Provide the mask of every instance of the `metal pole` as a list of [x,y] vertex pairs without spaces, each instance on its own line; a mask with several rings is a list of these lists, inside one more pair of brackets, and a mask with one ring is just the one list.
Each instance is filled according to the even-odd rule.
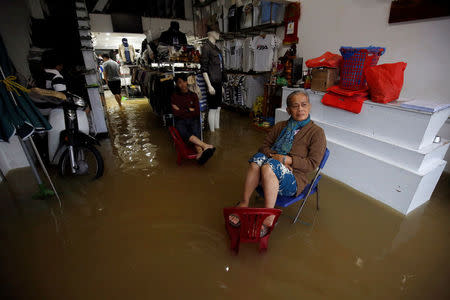
[[316,174],[313,181],[312,182],[309,189],[307,194],[304,199],[303,202],[299,208],[295,218],[293,222],[294,225],[296,223],[303,208],[306,203],[307,200],[313,188],[314,184],[318,177],[320,173],[320,169]]
[[19,139],[21,145],[27,159],[30,165],[32,171],[39,185],[40,185],[43,183],[42,181],[32,158],[31,155],[26,147],[26,146],[23,140],[19,136],[18,140]]
[[29,140],[35,153],[42,168],[55,194],[58,200],[60,208],[62,209],[62,205],[61,200],[53,183],[41,158],[33,140],[31,136],[29,139]]

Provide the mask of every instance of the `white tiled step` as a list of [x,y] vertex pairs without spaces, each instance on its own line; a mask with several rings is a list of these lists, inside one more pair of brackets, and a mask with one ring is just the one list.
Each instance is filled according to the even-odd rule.
[[437,161],[442,161],[450,145],[448,140],[443,140],[439,143],[434,143],[427,147],[420,150],[402,147],[396,144],[385,142],[366,135],[360,134],[354,131],[348,130],[326,123],[321,122],[313,119],[316,124],[323,128],[328,139],[337,141],[342,145],[367,154],[382,160],[414,172],[422,172],[427,169],[427,166]]
[[429,165],[427,170],[425,170],[421,173],[414,172],[375,158],[350,148],[344,146],[333,140],[328,140],[327,145],[330,151],[330,156],[323,171],[327,175],[340,181],[350,186],[363,193],[368,195],[400,212],[405,215],[429,200],[433,191],[446,164],[446,161],[436,161]]
[[[429,164],[433,164],[434,162],[443,160],[450,145],[450,141],[443,139],[438,143],[433,143],[427,147],[417,150],[415,149],[402,147],[394,143],[389,143],[375,138],[365,134],[361,134],[357,132],[311,118],[316,124],[324,129],[327,140],[331,139],[336,141],[345,146],[372,156],[376,158],[409,170],[415,172],[422,172],[427,169]],[[285,109],[276,109],[276,121],[287,120],[289,116]]]
[[[432,114],[413,110],[404,109],[394,104],[380,104],[369,101],[365,101],[362,108],[361,113],[357,114],[340,109],[323,105],[320,101],[325,93],[308,90],[312,106],[311,111],[311,115],[315,120],[334,125],[363,134],[367,135],[386,142],[396,144],[405,148],[420,149],[430,146],[439,130],[450,115],[450,109],[446,109]],[[299,88],[295,89],[283,88],[283,98],[289,93],[294,90],[304,90]]]

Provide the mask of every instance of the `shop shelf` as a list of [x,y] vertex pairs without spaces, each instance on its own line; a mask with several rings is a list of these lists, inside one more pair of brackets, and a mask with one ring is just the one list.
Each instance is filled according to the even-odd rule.
[[204,7],[209,5],[217,1],[218,0],[208,0],[202,3],[200,2],[193,3],[193,5],[191,6],[198,8]]

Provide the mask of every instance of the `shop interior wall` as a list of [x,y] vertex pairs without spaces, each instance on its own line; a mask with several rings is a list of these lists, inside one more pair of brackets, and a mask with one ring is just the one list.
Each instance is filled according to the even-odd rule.
[[[26,0],[3,1],[0,11],[0,33],[11,60],[19,73],[27,78],[31,75],[27,63],[27,57],[30,46],[29,10]],[[28,166],[26,158],[15,136],[10,143],[0,142],[0,168],[5,174],[12,169]]]
[[[302,0],[302,13],[299,25],[299,45],[298,54],[306,59],[317,57],[328,50],[338,54],[340,46],[353,46],[357,47],[373,45],[386,47],[386,52],[381,58],[379,63],[389,63],[403,61],[408,63],[405,73],[405,83],[400,97],[419,99],[435,99],[450,103],[450,87],[449,83],[450,73],[450,18],[448,17],[393,24],[388,23],[391,0]],[[447,121],[439,133],[443,138],[450,139],[450,122]],[[450,163],[450,153],[446,154],[445,160]],[[450,167],[447,163],[446,171],[450,172]]]
[[[171,21],[173,21],[172,19],[152,18],[142,17],[142,24],[144,32],[149,29],[152,31],[152,35],[154,39],[159,38],[161,32],[166,31],[169,27]],[[91,30],[94,32],[113,32],[113,28],[111,19],[111,15],[107,14],[90,14]],[[190,20],[177,20],[180,24],[180,30],[187,34],[193,34],[193,22]]]
[[401,96],[409,98],[432,99],[439,99],[449,101],[450,89],[448,82],[450,75],[450,18],[431,19],[404,23],[388,24],[389,13],[391,0],[302,0],[302,14],[299,26],[299,37],[300,41],[299,54],[307,59],[319,56],[326,51],[338,52],[340,46],[367,46],[372,45],[386,47],[386,52],[381,58],[379,63],[387,63],[404,61],[408,63],[405,73],[405,81]]
[[[160,37],[161,33],[169,29],[170,23],[173,19],[152,18],[142,17],[142,24],[144,32],[150,29],[152,32],[152,37],[155,39]],[[188,35],[193,35],[194,32],[193,27],[193,22],[190,20],[177,20],[180,25],[180,31]]]

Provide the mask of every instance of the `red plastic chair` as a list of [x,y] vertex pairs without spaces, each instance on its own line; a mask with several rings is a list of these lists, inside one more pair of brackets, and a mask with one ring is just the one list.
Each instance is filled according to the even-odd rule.
[[[223,214],[224,216],[226,229],[231,239],[231,250],[238,254],[240,243],[259,243],[259,252],[267,250],[269,237],[282,211],[280,209],[260,208],[227,207],[223,209]],[[270,215],[275,215],[273,225],[268,228],[268,232],[264,237],[260,238],[262,223]],[[240,226],[236,227],[230,224],[229,217],[231,214],[238,215],[240,222]]]
[[175,127],[171,126],[170,128],[169,126],[169,131],[173,139],[177,153],[177,163],[179,166],[184,159],[193,160],[191,159],[196,159],[197,155],[197,153],[194,147],[186,145],[182,139],[178,131]]

